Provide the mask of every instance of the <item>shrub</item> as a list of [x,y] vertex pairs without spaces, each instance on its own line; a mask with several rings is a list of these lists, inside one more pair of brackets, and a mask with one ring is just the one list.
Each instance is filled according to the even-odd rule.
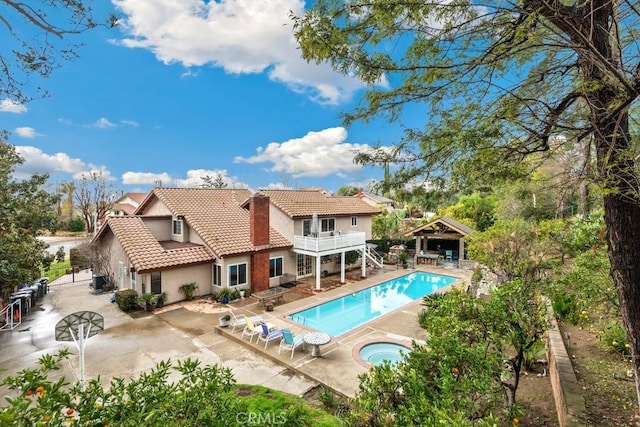
[[568,293],[563,291],[560,291],[552,297],[552,306],[556,316],[560,320],[566,321],[576,325],[579,318],[577,304],[574,295]]
[[185,296],[185,299],[189,300],[193,299],[195,293],[198,287],[197,283],[195,282],[190,282],[184,284],[179,287],[179,291]]
[[617,320],[611,320],[600,332],[598,338],[612,351],[623,354],[629,354],[629,345],[627,339],[627,335],[622,325]]
[[319,401],[328,409],[333,409],[337,407],[339,402],[336,396],[332,390],[328,387],[322,386],[318,397]]
[[116,292],[115,295],[115,299],[116,303],[121,310],[126,312],[137,308],[139,298],[138,294],[135,290],[129,289],[124,289]]
[[74,217],[67,222],[66,226],[69,232],[70,231],[75,232],[79,232],[84,231],[85,227],[85,223],[83,219],[79,217]]

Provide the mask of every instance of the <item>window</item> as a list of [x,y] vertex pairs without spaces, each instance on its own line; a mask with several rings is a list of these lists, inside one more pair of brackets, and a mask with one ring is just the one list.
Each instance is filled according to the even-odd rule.
[[277,258],[271,258],[270,261],[270,276],[268,277],[272,278],[282,276],[283,272],[283,260],[282,256]]
[[303,220],[302,227],[302,232],[303,236],[309,236],[311,233],[311,220]]
[[151,275],[151,293],[156,294],[160,294],[162,293],[161,282],[161,272],[152,272]]
[[130,272],[131,289],[136,290],[136,273],[132,266],[130,269],[131,273]]
[[334,231],[335,229],[335,219],[331,218],[327,218],[329,219],[322,219],[321,222],[321,231],[323,232],[327,232]]
[[235,286],[247,284],[247,263],[240,264],[234,265],[229,266],[229,286]]
[[174,219],[176,220],[173,220],[173,234],[176,235],[182,235],[182,220],[178,219]]
[[222,275],[221,266],[217,264],[213,264],[213,284],[217,286],[222,286]]
[[351,226],[353,227],[357,227],[358,223],[358,217],[356,216],[352,216],[351,219]]

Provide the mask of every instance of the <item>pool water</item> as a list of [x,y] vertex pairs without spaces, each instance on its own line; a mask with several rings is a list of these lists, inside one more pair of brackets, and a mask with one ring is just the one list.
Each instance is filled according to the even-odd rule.
[[384,361],[388,361],[392,363],[396,363],[402,360],[405,354],[411,350],[399,344],[384,342],[378,342],[376,343],[368,344],[362,347],[359,353],[361,359],[374,365],[381,365]]
[[321,304],[287,316],[289,320],[333,336],[338,336],[433,292],[451,284],[457,280],[453,277],[423,272],[414,272],[408,274]]

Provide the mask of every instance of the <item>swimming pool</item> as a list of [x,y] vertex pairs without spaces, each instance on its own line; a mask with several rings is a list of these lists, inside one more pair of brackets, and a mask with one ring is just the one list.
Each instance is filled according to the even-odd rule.
[[422,297],[451,284],[457,280],[453,277],[423,272],[413,272],[413,273],[396,278],[356,292],[286,316],[289,320],[333,336],[338,336]]

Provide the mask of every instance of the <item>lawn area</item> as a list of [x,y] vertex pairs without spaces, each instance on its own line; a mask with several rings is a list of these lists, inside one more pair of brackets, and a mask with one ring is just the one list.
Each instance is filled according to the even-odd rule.
[[70,258],[66,257],[64,262],[60,262],[54,261],[48,270],[41,269],[40,273],[41,277],[48,277],[50,283],[62,276],[65,275],[67,270],[71,268]]
[[342,426],[341,421],[336,417],[319,408],[312,405],[303,398],[285,393],[265,387],[254,385],[236,385],[236,395],[243,397],[247,406],[246,413],[238,413],[236,421],[242,425],[277,425],[294,415],[301,425],[324,427]]

